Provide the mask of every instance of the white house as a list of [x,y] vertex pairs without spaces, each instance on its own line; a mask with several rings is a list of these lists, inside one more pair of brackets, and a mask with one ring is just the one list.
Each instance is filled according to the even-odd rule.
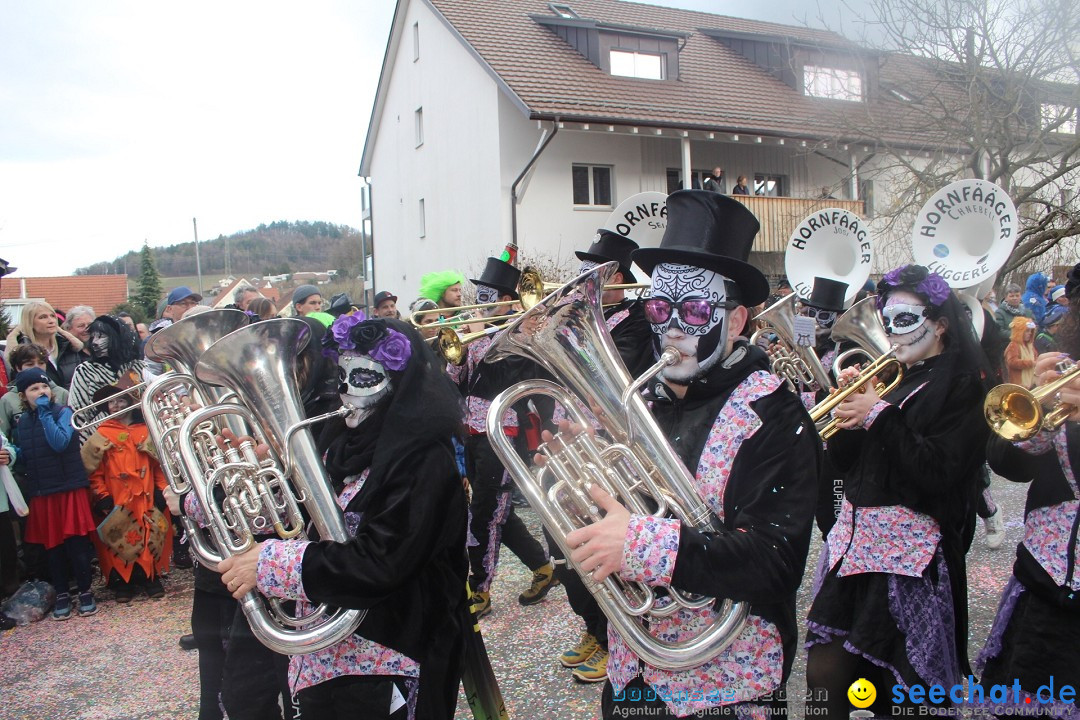
[[[876,148],[837,135],[837,120],[847,113],[876,115],[900,126],[917,112],[902,87],[918,80],[919,64],[902,58],[884,59],[830,32],[612,0],[542,1],[398,0],[364,148],[360,175],[368,179],[364,221],[374,245],[374,290],[392,290],[406,303],[416,296],[421,274],[446,268],[478,273],[485,259],[515,240],[523,255],[575,267],[571,252],[585,248],[619,202],[641,191],[670,192],[685,183],[697,188],[714,167],[723,167],[725,191],[731,193],[739,175],[747,176],[750,196],[740,196],[762,221],[754,261],[774,277],[782,272],[782,249],[798,222],[821,206],[841,207],[866,218],[875,212],[874,184],[865,175],[874,165]],[[894,147],[910,141],[898,131]]]

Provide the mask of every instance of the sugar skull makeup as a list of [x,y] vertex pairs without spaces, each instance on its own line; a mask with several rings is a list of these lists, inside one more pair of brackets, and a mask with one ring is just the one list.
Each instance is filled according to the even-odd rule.
[[687,265],[662,263],[653,270],[650,298],[644,302],[645,315],[658,341],[660,351],[669,346],[676,348],[683,357],[680,362],[665,369],[661,374],[666,381],[684,385],[708,372],[723,356],[726,349],[727,311],[738,304],[728,301],[726,279],[716,272]]
[[927,306],[898,302],[892,303],[890,299],[882,310],[883,323],[886,331],[889,335],[905,335],[916,331],[925,323],[927,316]]
[[387,370],[382,364],[365,355],[343,353],[338,360],[339,393],[344,404],[351,406],[357,410],[357,414],[346,419],[347,427],[354,428],[371,414],[380,401],[392,392],[392,387]]
[[579,270],[579,275],[584,274],[588,272],[597,267],[598,267],[599,263],[589,260],[582,260]]
[[933,321],[928,318],[929,309],[918,295],[903,290],[894,292],[889,295],[881,312],[883,323],[890,340],[896,348],[895,358],[905,365],[911,365],[937,354],[942,350],[941,329],[941,321]]

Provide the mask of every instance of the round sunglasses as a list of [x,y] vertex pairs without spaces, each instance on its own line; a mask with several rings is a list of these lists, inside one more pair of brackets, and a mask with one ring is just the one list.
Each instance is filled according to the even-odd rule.
[[660,325],[667,323],[671,317],[673,312],[677,312],[680,318],[687,326],[698,327],[706,325],[710,322],[714,311],[719,308],[730,309],[738,307],[738,303],[730,301],[718,302],[705,299],[687,299],[675,302],[662,298],[650,298],[644,302],[644,310],[646,318],[651,324]]

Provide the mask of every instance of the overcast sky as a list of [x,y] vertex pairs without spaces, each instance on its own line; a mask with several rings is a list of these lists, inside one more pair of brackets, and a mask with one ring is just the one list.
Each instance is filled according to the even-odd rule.
[[[201,241],[279,220],[319,220],[360,227],[358,167],[394,6],[392,0],[317,0],[309,4],[274,0],[176,3],[117,0],[90,3],[83,0],[0,0],[0,256],[19,269],[17,276],[66,275],[80,267],[119,256],[142,245],[167,246],[193,239],[192,217],[197,218]],[[668,0],[656,4],[796,24],[804,16],[816,26],[816,4],[789,0],[749,3],[720,0]],[[821,0],[834,9],[839,0]]]

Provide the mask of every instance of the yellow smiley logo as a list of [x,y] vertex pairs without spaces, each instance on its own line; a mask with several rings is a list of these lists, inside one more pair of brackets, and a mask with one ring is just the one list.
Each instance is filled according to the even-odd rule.
[[864,678],[860,678],[850,686],[847,693],[850,703],[857,708],[863,709],[868,707],[876,700],[876,688],[872,683]]

